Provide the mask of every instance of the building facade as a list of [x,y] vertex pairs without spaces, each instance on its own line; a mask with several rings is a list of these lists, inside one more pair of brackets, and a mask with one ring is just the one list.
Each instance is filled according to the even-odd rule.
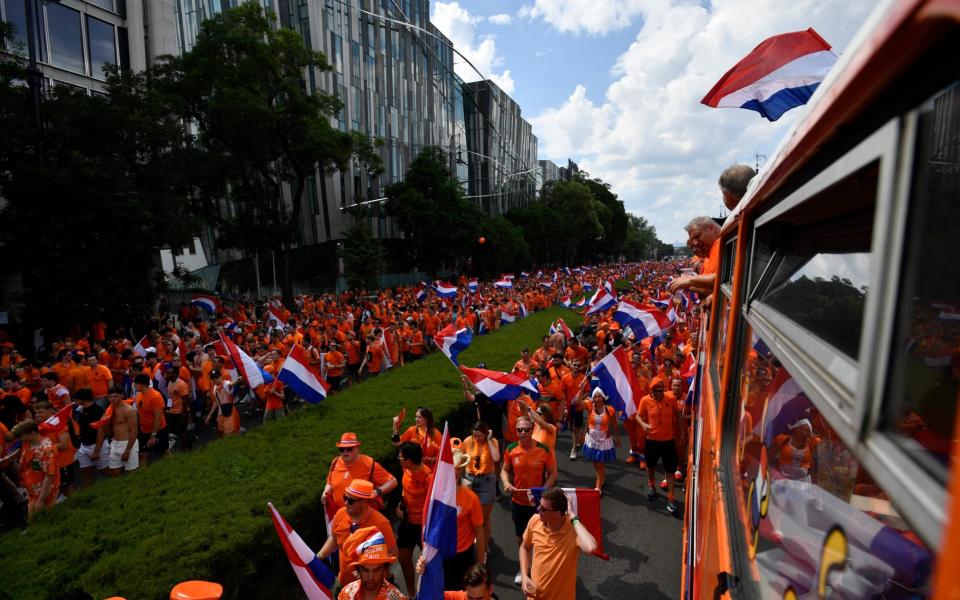
[[490,80],[464,84],[464,111],[466,116],[468,161],[468,193],[490,215],[503,214],[516,207],[525,206],[536,199],[540,171],[537,159],[537,138],[533,135],[530,123],[522,118],[520,106]]

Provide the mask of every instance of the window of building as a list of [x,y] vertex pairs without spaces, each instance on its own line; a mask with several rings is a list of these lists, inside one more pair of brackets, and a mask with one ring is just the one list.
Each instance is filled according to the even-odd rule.
[[45,2],[45,7],[47,19],[47,34],[50,50],[50,62],[55,66],[79,73],[85,73],[83,38],[80,12],[55,2]]
[[88,50],[90,58],[91,76],[100,79],[106,79],[105,65],[116,65],[116,40],[114,26],[98,19],[87,16],[87,32]]
[[18,52],[26,55],[28,52],[28,36],[26,10],[26,6],[23,0],[3,0],[2,4],[3,12],[0,16],[13,30],[10,35],[6,40],[1,40],[5,49]]
[[945,484],[950,462],[951,439],[960,385],[960,289],[957,284],[960,272],[950,247],[956,247],[956,224],[960,214],[960,174],[956,169],[960,156],[960,82],[954,82],[919,107],[904,257],[905,270],[900,287],[898,313],[892,353],[891,383],[886,410],[886,426],[896,442],[941,482]]
[[735,447],[730,449],[734,468],[733,488],[736,516],[750,566],[744,565],[736,571],[746,575],[744,583],[756,597],[785,597],[789,588],[798,596],[861,598],[926,597],[934,558],[889,498],[839,437],[802,388],[764,343],[748,330],[742,350],[743,362],[736,418]]
[[116,0],[85,0],[89,3],[112,12],[117,12],[117,4]]

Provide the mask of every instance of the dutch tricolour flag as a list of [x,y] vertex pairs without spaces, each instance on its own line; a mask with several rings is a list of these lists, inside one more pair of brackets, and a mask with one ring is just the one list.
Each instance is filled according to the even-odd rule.
[[588,303],[588,308],[585,314],[590,315],[596,313],[605,311],[613,307],[617,302],[616,296],[610,294],[604,289],[600,289],[593,296]]
[[499,289],[513,289],[513,280],[502,277],[502,278],[494,282],[494,286]]
[[220,336],[223,343],[224,347],[240,374],[248,383],[250,389],[254,389],[265,383],[272,383],[274,379],[270,374],[266,372],[257,364],[255,360],[248,355],[228,338],[221,333]]
[[658,335],[669,328],[673,323],[669,315],[675,312],[664,313],[654,308],[648,308],[628,300],[621,300],[614,315],[614,319],[623,327],[629,327],[638,341],[639,340]]
[[191,306],[198,307],[205,310],[210,313],[215,313],[219,305],[219,299],[214,296],[207,294],[193,294],[191,301]]
[[427,299],[428,293],[427,287],[425,284],[421,283],[418,287],[416,294],[416,299],[418,303],[422,303]]
[[310,549],[293,528],[285,521],[272,504],[268,503],[274,525],[292,568],[299,581],[308,600],[334,600],[330,590],[334,584],[335,576],[325,563],[319,559],[314,551]]
[[562,297],[559,303],[563,306],[569,308],[572,306],[571,300],[569,295]]
[[446,298],[451,299],[456,297],[457,293],[457,287],[445,282],[438,281],[434,283],[434,288],[437,294],[442,298]]
[[448,424],[445,423],[440,449],[440,455],[431,483],[423,521],[423,555],[426,564],[425,570],[420,579],[417,598],[421,600],[433,600],[443,597],[444,583],[443,559],[453,557],[456,553],[457,531],[456,475],[452,460],[452,451],[449,441]]
[[277,376],[279,380],[290,387],[301,397],[311,403],[316,404],[326,398],[329,386],[326,382],[309,369],[309,357],[305,349],[300,344],[295,344],[286,358]]
[[516,321],[516,315],[507,308],[502,307],[500,311],[500,318],[501,324],[507,324],[512,323]]
[[468,282],[468,286],[467,286],[470,293],[475,293],[478,291],[479,287],[479,283],[477,279],[473,279]]
[[508,400],[512,400],[525,393],[534,398],[539,398],[539,390],[534,382],[524,377],[510,373],[506,373],[484,369],[466,367],[461,364],[460,369],[477,389],[495,402],[502,403]]
[[700,102],[711,107],[738,107],[756,111],[769,120],[776,121],[784,112],[806,103],[838,59],[828,43],[811,28],[806,30],[773,36],[764,41],[726,73]]
[[434,338],[435,343],[442,353],[448,357],[455,366],[459,366],[458,359],[459,354],[471,344],[473,335],[469,328],[465,328],[457,330],[453,324],[449,324],[437,334]]
[[623,346],[618,346],[615,350],[602,359],[592,370],[592,374],[598,381],[598,386],[607,394],[609,403],[618,411],[622,411],[627,418],[633,417],[637,410],[640,398],[635,373],[631,366],[626,352]]
[[267,318],[270,330],[271,329],[283,331],[285,323],[278,309],[271,306],[268,310]]
[[553,323],[552,323],[549,329],[549,334],[553,335],[558,332],[562,332],[566,339],[568,340],[574,336],[572,332],[563,319],[559,319]]
[[[593,555],[608,561],[610,557],[603,550],[602,526],[600,492],[595,489],[561,488],[566,496],[572,511],[591,535],[596,539],[597,547]],[[531,488],[531,493],[534,497],[534,502],[538,505],[545,488]]]
[[805,394],[797,381],[790,376],[786,369],[780,369],[770,386],[770,399],[764,410],[763,418],[755,428],[755,432],[763,439],[765,445],[771,446],[776,436],[789,431],[789,426],[800,419],[809,417],[813,411],[813,405]]
[[530,315],[529,314],[528,310],[523,302],[520,302],[518,306],[519,312],[519,317],[521,318],[525,318]]
[[132,349],[133,353],[139,356],[144,357],[146,356],[146,349],[150,346],[150,342],[147,336],[143,336]]

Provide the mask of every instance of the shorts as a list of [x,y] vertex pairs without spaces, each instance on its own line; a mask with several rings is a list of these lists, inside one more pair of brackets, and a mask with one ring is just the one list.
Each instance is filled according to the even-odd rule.
[[165,427],[156,432],[157,436],[156,442],[151,446],[146,445],[150,438],[151,434],[141,432],[138,437],[139,447],[143,452],[156,455],[163,455],[169,447],[169,435],[168,428]]
[[495,474],[491,473],[484,475],[466,475],[467,480],[471,482],[471,489],[475,492],[479,499],[481,505],[489,505],[494,503],[496,499],[497,481]]
[[81,445],[77,452],[77,460],[81,469],[95,467],[98,469],[107,469],[109,462],[109,448],[103,449],[107,451],[101,451],[100,455],[96,461],[91,460],[91,454],[95,451],[96,445],[91,443],[90,445]]
[[62,489],[69,486],[73,484],[74,480],[74,462],[59,469],[60,481],[60,488]]
[[475,545],[472,545],[465,550],[443,560],[444,582],[444,591],[451,591],[462,590],[464,577],[468,569],[475,564],[476,560],[475,551]]
[[406,519],[402,519],[399,523],[396,539],[398,548],[409,549],[419,546],[422,548],[422,525],[409,523]]
[[659,441],[647,439],[645,446],[645,457],[648,468],[655,468],[658,461],[662,460],[663,464],[664,470],[668,475],[672,474],[676,469],[678,464],[678,456],[674,440]]
[[112,469],[118,469],[123,468],[128,471],[136,470],[139,465],[139,441],[135,441],[131,448],[130,453],[126,462],[121,459],[127,445],[127,440],[113,440],[110,442],[108,466]]
[[522,537],[530,520],[537,512],[537,507],[522,505],[515,502],[511,502],[511,511],[517,537]]
[[329,385],[329,389],[333,391],[337,391],[340,389],[343,378],[342,374],[337,376],[328,376],[327,381]]

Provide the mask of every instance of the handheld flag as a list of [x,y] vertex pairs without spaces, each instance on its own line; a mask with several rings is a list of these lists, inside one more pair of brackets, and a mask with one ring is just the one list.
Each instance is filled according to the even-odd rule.
[[268,310],[267,318],[269,325],[269,329],[274,330],[283,330],[285,322],[282,317],[279,313],[277,309],[271,306]]
[[779,119],[786,111],[806,103],[823,80],[837,59],[829,44],[811,28],[804,31],[793,32],[774,36],[765,40],[727,72],[700,102],[711,107],[737,107],[756,111],[771,122]]
[[333,600],[333,596],[329,589],[334,585],[335,577],[333,573],[326,564],[317,557],[316,553],[311,550],[291,526],[285,521],[272,504],[268,503],[274,525],[292,568],[299,581],[308,600]]
[[519,317],[521,318],[525,318],[529,316],[529,313],[524,303],[523,302],[519,302]]
[[427,288],[421,283],[416,294],[416,299],[418,303],[423,303],[425,300],[428,294]]
[[669,328],[672,324],[670,317],[673,312],[665,314],[659,310],[647,307],[628,300],[620,300],[613,318],[623,327],[629,327],[635,336],[639,340],[658,335]]
[[435,343],[442,353],[448,357],[455,366],[459,365],[457,360],[460,353],[468,347],[469,347],[472,341],[472,332],[467,328],[457,330],[453,324],[449,324],[434,337]]
[[570,308],[572,305],[571,300],[569,295],[568,295],[561,298],[560,303],[563,307]]
[[219,300],[217,297],[207,294],[193,294],[191,301],[191,306],[200,308],[212,314],[216,312],[220,304]]
[[141,357],[146,357],[146,350],[150,345],[150,341],[146,335],[139,340],[132,350],[135,354]]
[[616,410],[622,411],[627,418],[632,417],[637,411],[640,399],[635,373],[631,366],[626,352],[622,344],[601,360],[592,370],[592,375],[597,378],[599,386],[607,396],[610,403]]
[[383,347],[384,355],[384,362],[387,369],[393,368],[394,365],[390,357],[395,348],[393,342],[395,341],[393,336],[387,336],[387,330],[384,328],[381,332],[380,341]]
[[452,299],[456,297],[457,293],[457,287],[445,282],[436,281],[434,285],[434,289],[439,297]]
[[309,367],[309,357],[305,349],[299,345],[294,345],[285,360],[277,375],[277,379],[290,387],[301,397],[311,403],[316,404],[326,398],[329,386],[324,380],[316,375]]
[[440,449],[440,456],[433,475],[426,504],[422,530],[423,554],[426,566],[419,582],[417,600],[432,600],[443,597],[444,582],[443,559],[456,556],[457,531],[456,474],[453,466],[452,451],[449,441],[449,423],[445,423]]
[[58,434],[66,430],[70,419],[72,415],[73,403],[69,403],[38,425],[39,432],[43,434]]
[[[566,496],[573,514],[577,515],[580,521],[597,542],[597,547],[593,555],[604,560],[609,560],[609,556],[603,550],[600,492],[595,489],[561,488]],[[538,505],[545,488],[531,488],[531,492],[534,497],[534,503]]]
[[549,330],[549,334],[552,335],[558,332],[562,332],[565,338],[569,340],[573,337],[573,333],[562,318],[556,320],[551,326]]
[[250,388],[254,389],[263,384],[267,383],[271,383],[275,380],[270,374],[266,372],[248,355],[228,338],[221,333],[220,337],[229,357],[231,358],[235,367],[247,382]]
[[473,279],[468,282],[468,291],[471,293],[475,293],[477,292],[479,288],[479,284],[477,279]]
[[494,286],[499,289],[513,289],[513,280],[503,277],[502,278],[494,282]]
[[605,311],[611,308],[616,304],[617,300],[616,296],[610,294],[604,289],[600,289],[593,296],[588,303],[588,308],[585,314],[589,315]]
[[524,377],[515,374],[476,368],[471,368],[460,365],[460,369],[477,389],[494,401],[500,403],[514,399],[524,393],[528,394],[533,398],[539,398],[540,394],[536,384]]
[[500,318],[501,324],[507,324],[512,323],[516,321],[516,315],[507,308],[501,308],[500,313]]

